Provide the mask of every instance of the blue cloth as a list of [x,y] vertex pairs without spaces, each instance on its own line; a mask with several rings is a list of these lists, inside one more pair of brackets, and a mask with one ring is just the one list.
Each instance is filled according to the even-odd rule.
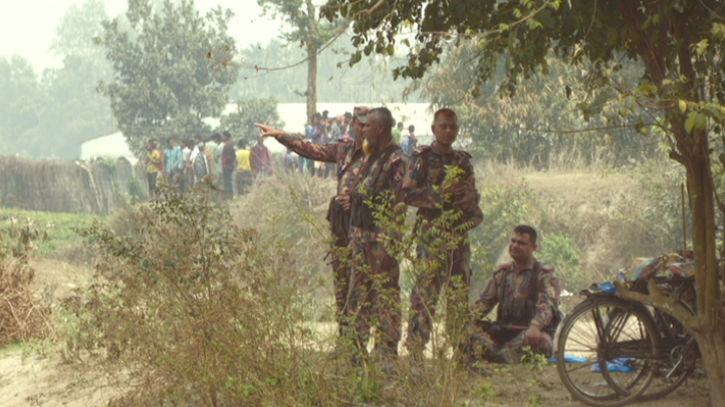
[[[617,358],[610,362],[607,362],[607,370],[611,372],[632,372],[634,369],[626,364],[631,358]],[[599,363],[592,364],[592,372],[601,372],[601,368]]]
[[[589,360],[585,358],[572,355],[566,353],[564,358],[565,362],[576,363],[581,363],[588,362]],[[557,358],[553,357],[548,361],[552,363],[557,363]]]
[[166,173],[172,173],[170,172],[181,170],[182,166],[182,152],[180,146],[175,146],[172,148],[168,148],[164,150],[165,162],[165,167],[164,169]]

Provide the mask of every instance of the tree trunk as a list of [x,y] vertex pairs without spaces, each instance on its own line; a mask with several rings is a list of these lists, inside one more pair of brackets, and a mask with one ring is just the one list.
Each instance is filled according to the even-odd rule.
[[725,406],[725,330],[721,325],[705,332],[699,333],[695,333],[702,357],[704,367],[708,377],[708,382],[710,389],[710,402],[711,406],[716,407]]
[[306,100],[306,110],[308,123],[311,124],[313,116],[317,110],[316,106],[317,100],[317,56],[316,49],[313,49],[312,45],[308,43],[308,70]]
[[306,111],[307,111],[307,120],[310,125],[313,121],[313,117],[317,110],[317,60],[318,44],[315,37],[315,29],[317,22],[315,16],[315,7],[311,0],[306,0],[307,16],[309,20],[307,24],[308,28],[307,37],[307,47],[308,67]]
[[[697,129],[689,136],[684,128],[678,131],[675,124],[676,138],[683,154],[681,159],[686,168],[689,193],[691,200],[694,230],[693,241],[695,256],[697,264],[697,317],[695,321],[681,321],[695,334],[703,359],[703,363],[710,387],[711,406],[725,406],[725,330],[719,322],[722,313],[719,298],[720,287],[717,258],[715,212],[715,188],[712,175],[707,133]],[[683,146],[686,139],[688,146]]]

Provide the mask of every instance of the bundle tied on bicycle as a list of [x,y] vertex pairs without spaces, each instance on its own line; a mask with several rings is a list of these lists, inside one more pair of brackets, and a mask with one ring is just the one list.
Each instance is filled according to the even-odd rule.
[[694,315],[694,277],[690,263],[684,263],[678,254],[669,254],[651,259],[638,259],[632,269],[618,273],[618,281],[595,284],[580,293],[587,298],[566,316],[555,339],[557,368],[562,381],[574,397],[591,406],[619,407],[634,401],[654,400],[666,396],[680,386],[695,369],[699,353],[694,337],[674,318],[665,311],[647,306],[640,302],[624,299],[616,295],[618,287],[646,293],[651,284],[655,284],[660,292],[681,304]]

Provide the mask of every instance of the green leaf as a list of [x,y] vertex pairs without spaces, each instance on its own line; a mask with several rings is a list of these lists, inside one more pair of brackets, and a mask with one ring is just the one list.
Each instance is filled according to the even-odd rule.
[[659,89],[655,85],[648,82],[645,82],[636,88],[636,91],[643,94],[650,95],[656,93],[657,89]]
[[695,49],[698,55],[704,55],[707,50],[709,46],[709,41],[708,39],[704,39],[700,41],[695,45]]
[[701,130],[702,131],[707,130],[707,116],[706,114],[702,112],[698,112],[695,117],[695,124],[694,128],[697,130]]
[[698,113],[694,111],[690,111],[685,122],[685,127],[686,131],[691,133],[695,125],[695,117]]
[[687,110],[687,102],[683,100],[679,100],[678,102],[680,111],[683,113],[685,113]]

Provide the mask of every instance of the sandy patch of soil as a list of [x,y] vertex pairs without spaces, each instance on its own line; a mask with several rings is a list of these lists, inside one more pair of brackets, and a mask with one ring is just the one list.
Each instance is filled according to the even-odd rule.
[[7,407],[17,407],[38,406],[49,407],[53,406],[76,407],[98,406],[105,405],[112,397],[118,396],[118,392],[101,373],[80,373],[78,367],[73,365],[63,364],[59,357],[42,357],[34,356],[24,357],[22,349],[13,349],[0,354],[0,406]]

